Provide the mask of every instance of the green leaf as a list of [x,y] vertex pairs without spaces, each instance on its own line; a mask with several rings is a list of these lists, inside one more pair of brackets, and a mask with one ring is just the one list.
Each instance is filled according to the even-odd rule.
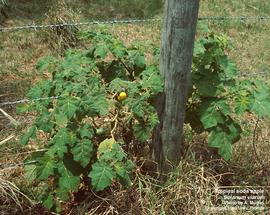
[[18,104],[16,107],[16,113],[19,114],[25,113],[29,111],[31,107],[31,105],[27,103],[23,103],[25,104]]
[[113,39],[113,43],[110,48],[111,52],[113,53],[116,58],[123,58],[126,54],[127,56],[127,49],[125,45],[124,46],[123,42],[118,39]]
[[40,161],[38,166],[37,167],[37,175],[39,180],[44,180],[48,178],[50,176],[54,175],[55,167],[56,169],[56,163],[52,156],[45,155]]
[[228,142],[228,143],[221,145],[221,146],[218,151],[219,154],[227,161],[231,158],[232,154],[232,144]]
[[129,171],[136,167],[136,166],[131,160],[127,160],[125,163],[125,168]]
[[107,114],[109,110],[109,105],[105,97],[105,94],[100,94],[100,95],[95,97],[94,100],[95,98],[95,104],[99,111],[100,116],[103,116]]
[[153,95],[155,95],[163,91],[163,81],[160,74],[159,73],[158,69],[154,66],[150,66],[152,67],[149,67],[141,73],[141,77],[142,77],[140,82],[142,89],[148,90]]
[[209,129],[209,128],[217,126],[218,123],[224,123],[225,121],[225,120],[218,105],[214,102],[216,101],[211,101],[209,102],[205,102],[200,109],[200,119],[205,129]]
[[56,61],[56,59],[52,57],[48,56],[50,57],[41,58],[43,59],[39,60],[36,66],[36,69],[40,71],[41,72],[42,72],[46,69],[47,69],[50,64]]
[[79,162],[82,166],[82,167],[86,167],[89,163],[92,157],[93,147],[93,145],[91,141],[87,139],[83,139],[73,147],[71,151],[73,155],[75,161]]
[[119,78],[116,78],[110,82],[109,90],[113,92],[119,92],[123,89],[125,89],[129,88],[130,85],[134,85],[134,83],[132,82],[126,81]]
[[78,107],[78,101],[76,99],[70,98],[68,98],[60,101],[61,103],[59,109],[66,115],[68,119],[71,119],[74,115]]
[[99,57],[103,59],[107,56],[109,50],[108,49],[106,45],[105,44],[101,44],[97,46],[95,51],[94,54],[95,57]]
[[[70,196],[70,192],[66,189],[59,188],[55,190],[57,191],[55,192],[57,197],[62,201],[66,201],[69,200]],[[59,213],[61,210],[61,208],[58,209],[60,210]]]
[[211,72],[205,71],[204,72],[203,74],[196,75],[198,74],[192,74],[193,77],[192,78],[195,85],[198,90],[198,92],[201,96],[206,97],[215,97],[217,93],[218,86],[220,83],[220,81],[217,75]]
[[40,85],[33,85],[35,86],[31,88],[27,95],[29,99],[36,99],[42,97],[43,92]]
[[142,141],[140,142],[144,142],[148,140],[151,136],[152,131],[152,127],[148,125],[143,125],[139,123],[137,123],[133,125],[134,134],[137,140]]
[[68,118],[67,117],[63,112],[60,112],[54,115],[56,123],[56,125],[58,125],[60,127],[66,127],[68,122]]
[[91,178],[91,183],[93,187],[96,191],[100,191],[103,190],[111,185],[112,182],[115,177],[115,174],[112,168],[106,164],[104,163],[97,162],[92,165],[92,169],[88,176]]
[[228,56],[224,55],[225,56],[220,57],[218,63],[219,63],[221,68],[224,72],[225,73],[219,73],[219,77],[220,75],[221,80],[229,80],[234,79],[237,74],[237,69],[235,64],[230,60],[229,60]]
[[230,121],[226,123],[227,128],[228,126],[230,138],[234,144],[236,142],[241,138],[242,129],[240,125],[231,119]]
[[113,159],[115,161],[121,161],[126,158],[126,155],[123,149],[119,143],[114,143],[112,146],[112,152],[114,152],[114,156]]
[[83,138],[87,138],[91,139],[93,137],[94,133],[93,127],[89,124],[85,124],[79,129],[80,137]]
[[25,165],[24,168],[25,178],[26,178],[28,182],[33,182],[37,177],[37,172],[36,168],[37,169],[36,165]]
[[127,177],[126,176],[126,170],[122,163],[120,162],[118,162],[114,164],[115,171],[117,175],[123,178]]
[[245,92],[241,92],[241,90],[237,96],[236,94],[235,101],[235,110],[236,114],[242,114],[244,113],[249,109],[250,105],[250,100],[249,95]]
[[59,179],[59,188],[63,190],[65,190],[71,192],[77,191],[80,183],[80,176],[76,176],[71,173],[65,166],[63,163],[60,163],[58,167],[58,170],[61,176]]
[[52,195],[53,194],[49,194],[46,200],[44,201],[43,202],[43,206],[47,208],[47,209],[51,209],[54,205],[54,199]]
[[134,163],[133,165],[132,161],[128,160],[127,162],[116,162],[114,165],[114,169],[116,173],[116,175],[120,180],[120,182],[124,185],[130,186],[131,185],[131,181],[129,175],[130,174],[132,169],[134,168]]
[[52,87],[52,83],[51,80],[44,80],[39,84],[40,86],[42,91],[42,95],[45,96],[49,96],[51,92],[53,85]]
[[219,99],[216,103],[215,105],[220,112],[225,116],[226,116],[230,115],[232,111],[231,110],[230,106],[228,105],[226,100],[224,99]]
[[114,139],[112,138],[110,139],[106,139],[100,143],[98,149],[97,154],[98,158],[99,158],[101,154],[105,153],[107,151],[111,151],[113,146],[113,144],[115,144],[116,143]]
[[26,133],[22,136],[20,140],[20,144],[25,145],[29,142],[30,138],[34,136],[36,134],[37,130],[36,126],[31,126]]
[[121,161],[126,158],[126,154],[125,153],[120,145],[121,144],[116,143],[114,139],[107,139],[100,143],[97,153],[97,157],[99,161],[103,161],[109,164],[110,166],[113,162],[114,163],[117,161]]
[[135,116],[136,115],[138,117],[143,118],[145,115],[145,111],[146,107],[144,106],[148,105],[147,106],[149,105],[145,103],[145,102],[147,95],[146,97],[142,96],[138,98],[132,98],[128,97],[125,101],[128,106],[129,106]]
[[252,104],[251,111],[252,111],[258,115],[258,116],[262,118],[265,117],[270,117],[270,97],[264,98],[266,97],[262,94],[256,93],[254,96],[254,100]]
[[159,123],[159,119],[157,113],[153,112],[155,113],[149,115],[148,120],[148,125],[152,127],[153,128]]
[[[212,130],[208,139],[208,144],[211,148],[212,147],[218,148],[218,151],[221,156],[226,160],[228,160],[231,158],[232,152],[232,147],[233,139],[236,135],[236,133],[231,135],[232,134],[228,133],[220,127],[217,127]],[[230,130],[233,131],[233,129]]]
[[50,133],[52,130],[54,125],[53,124],[51,118],[51,113],[46,109],[47,110],[43,110],[39,117],[39,119],[38,117],[35,123],[39,130],[44,130],[42,131],[46,132]]
[[83,98],[82,107],[83,107],[85,111],[88,116],[96,116],[98,115],[103,116],[107,114],[109,110],[109,105],[106,99],[105,98],[105,94],[101,93],[100,93],[96,96],[89,96],[89,95]]
[[199,42],[195,42],[194,47],[194,54],[193,52],[194,56],[197,56],[205,53],[205,49],[206,50],[203,44],[204,43]]
[[135,54],[134,61],[135,65],[139,67],[140,68],[144,68],[146,64],[145,63],[145,57],[142,55],[137,54],[136,56]]
[[101,127],[102,128],[97,128],[95,132],[97,136],[100,136],[105,134],[106,132],[106,130],[105,129]]
[[68,148],[67,147],[69,143],[69,139],[68,132],[66,128],[61,128],[56,134],[50,142],[51,146],[48,151],[49,154],[52,155],[56,154],[60,157],[58,158],[63,158],[64,154],[68,152]]
[[83,107],[83,112],[87,114],[88,116],[93,117],[98,116],[100,110],[99,109],[95,102],[94,98],[89,96],[88,96],[84,98],[81,104],[82,109]]

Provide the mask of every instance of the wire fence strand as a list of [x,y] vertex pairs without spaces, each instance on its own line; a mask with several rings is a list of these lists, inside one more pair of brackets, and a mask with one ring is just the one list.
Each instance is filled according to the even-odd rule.
[[15,101],[11,101],[0,103],[0,107],[10,105],[15,105],[24,103],[28,103],[44,100],[48,100],[52,99],[51,100],[57,99],[60,97],[58,96],[52,96],[54,97],[39,98],[31,100],[27,99],[22,99]]
[[[1,27],[0,28],[0,32],[7,32],[21,30],[36,30],[44,28],[51,28],[66,27],[77,26],[98,25],[103,25],[124,24],[128,24],[156,22],[160,22],[163,20],[161,19],[128,19],[126,20],[116,20],[98,21],[78,22],[71,22],[52,24],[38,25],[34,24],[21,26]],[[270,20],[270,16],[227,16],[229,17],[221,16],[211,16],[207,17],[199,17],[198,20],[201,21],[224,21],[228,20],[233,21],[242,21],[253,20],[260,21],[265,20]]]
[[15,163],[1,164],[0,162],[0,172],[3,171],[10,171],[11,169],[23,167],[27,165],[31,165],[39,163],[37,161],[33,160],[34,161],[22,162]]
[[67,27],[74,26],[93,25],[103,25],[122,24],[143,23],[146,22],[157,22],[162,20],[160,19],[135,19],[131,20],[116,20],[98,21],[80,22],[70,22],[53,24],[37,25],[33,24],[35,25],[16,26],[10,27],[2,27],[1,26],[0,31],[10,31],[28,29],[35,29],[48,28]]

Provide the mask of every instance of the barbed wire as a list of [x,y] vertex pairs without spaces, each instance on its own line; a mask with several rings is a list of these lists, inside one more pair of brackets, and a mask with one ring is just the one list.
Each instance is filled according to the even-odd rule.
[[58,96],[52,96],[54,97],[39,98],[31,100],[27,99],[22,99],[15,101],[13,101],[9,102],[11,101],[0,103],[0,107],[10,105],[15,105],[19,104],[26,103],[34,102],[42,100],[54,99],[58,99],[60,97]]
[[93,25],[120,24],[129,24],[136,23],[153,22],[157,22],[162,20],[160,19],[135,19],[131,20],[116,20],[98,21],[80,22],[70,22],[54,24],[36,25],[15,26],[13,27],[2,27],[1,26],[0,31],[10,31],[27,29],[31,29],[50,28],[65,27],[74,26]]
[[9,170],[15,168],[23,167],[23,166],[36,164],[39,162],[34,160],[33,161],[23,162],[12,163],[4,164],[0,164],[0,172],[2,171]]
[[270,20],[270,16],[210,16],[208,17],[199,17],[198,20],[211,20],[213,21],[218,20],[216,21],[225,20],[238,20],[242,21],[251,20]]
[[[98,21],[78,22],[70,22],[54,24],[36,25],[34,24],[30,25],[18,26],[4,27],[0,27],[0,32],[4,32],[20,30],[33,29],[35,30],[45,28],[69,27],[73,26],[94,25],[100,25],[125,24],[140,23],[155,22],[159,22],[163,20],[161,19],[129,19],[125,20],[116,20]],[[206,20],[212,21],[216,21],[237,20],[241,21],[254,20],[260,21],[261,20],[270,20],[270,16],[226,16],[228,17],[222,16],[210,16],[206,17],[199,17],[198,20],[201,21],[208,21]]]

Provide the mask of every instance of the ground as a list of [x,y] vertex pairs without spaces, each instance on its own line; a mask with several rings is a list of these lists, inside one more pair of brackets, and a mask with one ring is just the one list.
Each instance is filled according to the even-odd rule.
[[[94,194],[88,195],[87,200],[80,204],[76,201],[70,203],[73,207],[71,214],[83,214],[82,210],[92,214],[90,209],[100,205],[100,211],[103,207],[112,214],[117,212],[136,214],[141,214],[137,211],[143,211],[147,214],[158,214],[157,205],[162,205],[167,212],[172,204],[169,199],[177,200],[178,207],[182,206],[181,211],[191,215],[194,209],[199,211],[200,199],[207,199],[207,190],[211,184],[219,183],[223,185],[267,185],[270,178],[269,173],[264,170],[269,168],[270,162],[268,154],[270,147],[268,140],[270,136],[269,129],[269,122],[265,120],[260,122],[258,128],[253,136],[256,119],[251,116],[246,116],[242,121],[245,125],[246,130],[241,141],[235,145],[232,159],[227,162],[215,157],[214,162],[211,154],[206,147],[202,137],[192,136],[190,142],[191,148],[181,166],[183,171],[178,172],[175,183],[158,192],[153,191],[157,185],[154,180],[147,177],[141,172],[137,173],[135,185],[128,190],[121,191],[116,187],[114,196],[112,192],[99,194],[103,197],[98,198]],[[1,61],[0,68],[0,103],[24,98],[29,87],[40,78],[35,69],[36,62],[44,56],[52,54],[58,56],[62,47],[48,42],[51,32],[47,29],[34,29],[6,32],[0,31],[0,57]],[[57,22],[62,13],[76,21],[81,20],[96,20],[103,19],[124,18],[128,16],[144,18],[150,17],[162,18],[162,11],[155,8],[155,14],[151,14],[145,8],[143,12],[138,8],[144,6],[137,1],[136,5],[131,6],[135,8],[131,14],[127,5],[113,2],[105,7],[95,1],[67,1],[68,9],[63,7],[55,12],[55,4],[51,1],[21,1],[9,0],[6,12],[7,16],[0,25],[6,27]],[[211,31],[228,35],[232,40],[233,49],[227,52],[236,63],[240,71],[239,77],[262,77],[267,80],[270,74],[270,45],[269,41],[270,27],[270,20],[236,20],[215,21],[211,20],[199,21],[198,35],[207,24]],[[23,127],[14,128],[4,116],[0,115],[0,142],[13,134],[12,140],[0,144],[0,198],[2,194],[6,198],[1,198],[0,214],[11,214],[20,213],[21,209],[28,213],[46,213],[40,205],[32,206],[27,198],[34,199],[37,192],[34,186],[30,184],[24,179],[22,168],[12,165],[20,162],[35,149],[34,145],[27,148],[22,147],[17,143]],[[270,7],[270,2],[258,0],[222,0],[218,1],[210,0],[201,1],[200,12],[200,17],[224,16],[246,16],[253,17],[269,15]],[[112,33],[118,36],[127,43],[137,40],[149,41],[160,44],[161,22],[150,22],[137,24],[115,24],[108,27]],[[29,115],[17,116],[15,106],[9,105],[1,108],[24,126],[29,125],[35,116]],[[192,199],[192,191],[193,182],[203,189],[196,198]],[[132,211],[126,212],[121,207],[121,203],[132,206]],[[174,196],[173,192],[177,189],[182,196]],[[80,29],[95,28],[92,26],[85,26]],[[185,205],[188,198],[192,205]],[[162,201],[160,196],[164,197],[168,201]],[[8,183],[13,182],[19,189]],[[255,144],[257,154],[253,151]],[[26,194],[28,198],[23,197],[22,193]],[[10,194],[10,189],[15,192]],[[139,183],[142,187],[136,187]],[[174,214],[171,210],[168,214]],[[71,12],[71,8],[76,12]],[[58,17],[53,17],[54,13]]]

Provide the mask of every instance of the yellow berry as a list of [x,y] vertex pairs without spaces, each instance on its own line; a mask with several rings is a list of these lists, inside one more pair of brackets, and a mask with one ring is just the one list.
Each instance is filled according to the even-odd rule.
[[117,97],[117,100],[120,101],[121,101],[127,98],[127,96],[126,92],[120,92]]

